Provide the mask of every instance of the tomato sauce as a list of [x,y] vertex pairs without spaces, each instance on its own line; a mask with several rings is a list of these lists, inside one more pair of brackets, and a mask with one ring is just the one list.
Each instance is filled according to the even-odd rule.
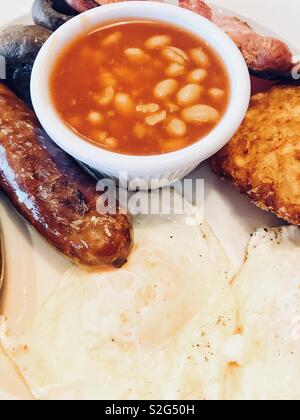
[[230,95],[230,86],[228,74],[221,59],[206,42],[182,28],[155,21],[114,22],[83,35],[67,46],[53,67],[50,85],[51,92],[54,104],[61,117],[69,127],[87,141],[114,152],[131,155],[157,155],[182,149],[202,139],[217,125],[227,109]]

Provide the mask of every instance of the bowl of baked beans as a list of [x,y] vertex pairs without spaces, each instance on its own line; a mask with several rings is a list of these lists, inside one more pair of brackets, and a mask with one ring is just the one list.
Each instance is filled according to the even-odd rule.
[[31,90],[33,106],[42,125],[51,138],[68,153],[98,172],[119,179],[125,178],[135,186],[140,179],[141,189],[162,187],[180,180],[226,144],[238,129],[248,108],[250,95],[250,80],[248,70],[240,51],[224,32],[208,20],[190,11],[168,4],[143,1],[132,1],[113,4],[93,9],[69,21],[51,36],[38,55],[32,74]]

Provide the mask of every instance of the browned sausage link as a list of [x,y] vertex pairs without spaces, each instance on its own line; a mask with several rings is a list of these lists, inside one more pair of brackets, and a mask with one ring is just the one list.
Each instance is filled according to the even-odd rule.
[[96,7],[100,5],[100,0],[99,1],[93,0],[65,0],[67,4],[75,10],[79,12],[83,12]]
[[93,8],[103,5],[128,1],[129,0],[65,0],[69,6],[73,8],[75,10],[81,13]]
[[118,208],[117,214],[100,215],[96,209],[96,202],[99,197],[94,179],[84,172],[76,162],[50,140],[42,130],[33,112],[26,107],[15,95],[4,86],[0,84],[0,185],[17,209],[31,225],[53,245],[60,251],[77,263],[93,267],[100,267],[105,264],[119,266],[125,263],[132,246],[132,230],[129,217]]

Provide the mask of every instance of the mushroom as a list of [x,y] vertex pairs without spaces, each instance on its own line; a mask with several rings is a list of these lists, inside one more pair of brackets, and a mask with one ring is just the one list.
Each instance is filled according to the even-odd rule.
[[35,0],[32,9],[32,14],[33,20],[35,24],[52,31],[54,31],[73,17],[78,13],[72,8],[63,0]]
[[40,49],[51,34],[52,32],[35,25],[30,25],[26,26],[22,25],[15,25],[7,28],[0,32],[0,55],[5,62],[6,68],[6,77],[5,81],[16,94],[25,101],[30,104],[31,103],[30,94],[30,80],[32,68],[36,57]]

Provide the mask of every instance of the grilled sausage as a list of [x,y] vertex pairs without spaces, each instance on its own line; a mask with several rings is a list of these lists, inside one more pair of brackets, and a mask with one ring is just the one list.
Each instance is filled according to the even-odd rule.
[[[93,8],[94,8],[100,5],[100,0],[65,0],[68,5],[72,8],[81,13]],[[114,0],[108,2],[111,3],[116,2],[119,0],[114,1]]]
[[96,205],[97,200],[102,199],[96,191],[96,182],[68,155],[54,144],[46,135],[41,128],[33,112],[8,89],[4,85],[0,85],[0,185],[16,208],[27,221],[51,244],[76,263],[92,267],[100,267],[104,265],[111,265],[119,267],[125,263],[132,246],[132,231],[129,217],[117,206],[118,212],[102,215],[97,212]]
[[294,66],[293,61],[292,53],[287,45],[280,40],[270,37],[261,36],[252,29],[249,24],[236,17],[215,13],[213,9],[203,0],[179,0],[179,5],[201,15],[210,20],[218,26],[231,37],[238,47],[244,57],[250,72],[254,75],[263,79],[278,80],[287,80],[292,82],[292,70]]

